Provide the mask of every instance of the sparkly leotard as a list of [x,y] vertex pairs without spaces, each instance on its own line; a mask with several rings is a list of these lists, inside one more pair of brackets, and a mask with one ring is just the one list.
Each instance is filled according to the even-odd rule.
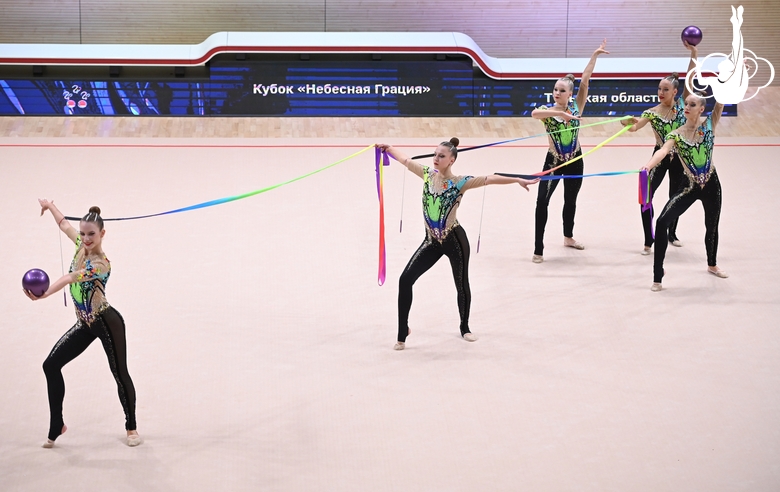
[[712,115],[709,115],[704,122],[696,130],[691,141],[680,134],[679,129],[672,132],[667,136],[667,140],[675,140],[677,152],[681,159],[684,165],[683,169],[691,180],[703,188],[714,171],[712,160],[714,144],[714,133],[712,127]]
[[82,247],[81,238],[76,238],[77,249],[68,272],[82,272],[77,276],[77,281],[70,284],[70,292],[75,308],[78,319],[88,325],[92,323],[96,317],[106,310],[110,306],[105,296],[105,287],[111,272],[110,262],[105,255],[99,258],[86,258],[86,250]]
[[681,96],[672,107],[672,110],[667,115],[663,115],[651,109],[645,110],[640,117],[648,119],[655,135],[657,145],[661,147],[666,140],[669,133],[686,123],[686,118],[684,112],[684,102]]
[[70,273],[78,272],[75,281],[70,284],[70,292],[75,306],[77,321],[56,343],[44,362],[43,367],[46,377],[50,411],[49,440],[55,441],[61,433],[64,424],[63,415],[63,404],[65,387],[62,368],[82,353],[96,339],[100,340],[107,357],[110,369],[117,384],[119,398],[125,414],[125,430],[136,430],[135,410],[136,402],[135,388],[127,368],[127,349],[124,320],[119,312],[109,305],[105,297],[105,287],[111,272],[111,266],[104,254],[98,257],[88,257],[79,237],[75,240],[77,249],[69,270]]
[[422,199],[424,216],[427,236],[441,242],[458,223],[456,216],[456,212],[463,194],[467,189],[484,185],[485,177],[475,178],[471,176],[457,176],[447,179],[441,177],[439,173],[426,166],[422,166],[422,175],[424,182]]
[[468,276],[468,266],[470,251],[468,239],[465,232],[457,221],[456,212],[464,192],[469,189],[487,184],[487,177],[459,176],[445,178],[433,169],[410,160],[408,169],[424,180],[422,198],[426,237],[412,256],[399,279],[398,314],[398,342],[405,342],[408,332],[408,318],[412,302],[412,287],[416,280],[429,269],[443,256],[447,256],[451,265],[457,293],[458,307],[461,321],[460,330],[462,336],[470,331],[468,322],[469,318],[471,297]]
[[[580,147],[578,139],[578,134],[580,121],[572,119],[568,123],[558,116],[541,119],[547,132],[551,146],[550,150],[559,160],[564,161],[569,160]],[[567,105],[567,111],[574,116],[579,116],[580,114],[578,106],[575,100],[571,99]],[[539,109],[548,110],[548,106],[541,106]]]

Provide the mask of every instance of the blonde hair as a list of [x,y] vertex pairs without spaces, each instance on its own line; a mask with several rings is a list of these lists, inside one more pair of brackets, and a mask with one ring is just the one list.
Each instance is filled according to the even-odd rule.
[[563,81],[568,85],[570,93],[571,92],[573,92],[574,86],[575,78],[572,74],[568,74],[560,79],[558,80]]
[[674,72],[666,77],[665,76],[663,80],[668,80],[672,85],[675,90],[678,88],[679,84],[679,76],[678,72]]

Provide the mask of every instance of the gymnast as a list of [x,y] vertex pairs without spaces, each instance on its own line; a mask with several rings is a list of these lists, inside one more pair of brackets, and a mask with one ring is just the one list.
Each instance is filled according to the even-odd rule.
[[[580,116],[584,110],[587,100],[589,81],[596,64],[597,58],[600,54],[608,54],[605,39],[592,55],[583,73],[576,97],[572,98],[575,77],[570,73],[557,81],[554,86],[553,97],[555,104],[551,107],[541,106],[532,112],[532,118],[541,119],[548,133],[549,147],[543,168],[543,172],[582,155],[578,138]],[[535,217],[535,247],[532,262],[543,263],[544,233],[548,216],[549,201],[558,184],[559,179],[540,182],[537,197]],[[582,178],[565,179],[564,186],[563,226],[564,246],[580,250],[584,249],[584,245],[573,238],[574,219],[576,210],[576,199],[582,184]],[[554,172],[553,175],[582,175],[584,170],[583,159],[579,160]]]
[[467,190],[493,184],[518,184],[528,191],[528,186],[540,181],[494,175],[477,177],[452,174],[452,167],[457,157],[459,140],[454,137],[448,141],[443,142],[437,147],[433,157],[433,168],[423,165],[411,159],[394,147],[384,144],[377,144],[378,148],[386,152],[423,180],[422,204],[426,235],[421,245],[412,256],[401,275],[399,282],[398,313],[398,335],[394,350],[403,350],[409,333],[408,318],[412,302],[412,288],[417,279],[434,265],[445,254],[450,261],[457,292],[457,299],[460,318],[460,332],[463,339],[470,342],[476,341],[477,337],[469,329],[469,318],[471,298],[468,276],[468,266],[470,251],[469,243],[464,229],[458,223],[456,213],[463,195]]
[[25,294],[32,300],[44,299],[59,291],[68,285],[76,311],[77,321],[56,343],[42,365],[46,376],[50,411],[50,421],[48,439],[43,443],[43,448],[52,448],[57,438],[68,430],[63,420],[64,381],[61,370],[69,362],[78,356],[98,337],[101,341],[107,357],[110,369],[117,384],[119,398],[125,414],[126,444],[131,447],[139,445],[142,441],[136,429],[135,407],[136,403],[135,389],[127,369],[125,326],[123,318],[108,302],[105,296],[105,287],[111,272],[110,263],[102,249],[102,241],[105,233],[99,207],[91,207],[88,213],[80,220],[78,232],[70,225],[52,201],[41,199],[41,216],[48,209],[61,231],[76,244],[76,251],[68,273],[57,280],[39,298],[26,289]]

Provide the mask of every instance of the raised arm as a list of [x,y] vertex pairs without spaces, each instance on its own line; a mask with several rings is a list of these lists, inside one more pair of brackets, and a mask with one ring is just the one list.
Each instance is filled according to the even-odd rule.
[[694,77],[694,70],[696,67],[696,61],[698,57],[698,50],[696,46],[691,45],[686,41],[684,41],[684,46],[691,52],[691,56],[686,74],[686,79],[682,96],[684,102],[690,93],[688,89],[689,77]]
[[422,178],[423,176],[423,170],[421,164],[411,159],[402,152],[390,145],[384,144],[375,144],[375,147],[379,148],[389,154],[400,163],[415,174]]
[[645,170],[649,172],[651,170],[660,163],[667,154],[672,150],[675,145],[675,141],[670,139],[666,141],[662,147],[657,151],[653,155],[649,161],[645,165],[640,168],[640,170]]
[[589,82],[596,64],[597,58],[600,54],[610,54],[606,49],[606,38],[605,38],[598,49],[595,50],[583,72],[576,99],[580,114],[582,114],[587,100]]
[[39,203],[41,207],[41,217],[47,209],[49,210],[60,230],[64,233],[75,243],[77,243],[78,233],[70,224],[54,204],[55,202],[44,199],[39,199]]
[[711,114],[712,120],[712,127],[713,131],[714,131],[722,115],[724,105],[718,102],[716,102]]

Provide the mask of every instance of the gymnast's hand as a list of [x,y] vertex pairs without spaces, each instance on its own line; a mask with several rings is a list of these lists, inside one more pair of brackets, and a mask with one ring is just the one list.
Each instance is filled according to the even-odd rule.
[[54,200],[50,201],[46,199],[38,199],[39,203],[41,207],[41,211],[40,215],[42,216],[43,215],[45,211],[50,209],[50,207],[54,205]]
[[593,56],[597,56],[601,54],[609,54],[609,51],[606,50],[606,44],[607,42],[606,37],[602,42],[600,46],[594,51]]
[[621,120],[621,124],[624,126],[628,126],[635,125],[637,124],[639,120],[635,117],[632,116],[632,117]]
[[23,291],[27,297],[34,301],[45,298],[46,297],[46,293],[39,297],[36,297],[31,291],[24,289],[23,290]]
[[525,191],[530,191],[528,187],[528,186],[536,184],[540,181],[540,177],[533,180],[528,180],[520,178],[519,177],[519,182],[520,186],[527,190]]
[[374,144],[375,147],[380,149],[381,151],[385,152],[392,145],[384,144]]

